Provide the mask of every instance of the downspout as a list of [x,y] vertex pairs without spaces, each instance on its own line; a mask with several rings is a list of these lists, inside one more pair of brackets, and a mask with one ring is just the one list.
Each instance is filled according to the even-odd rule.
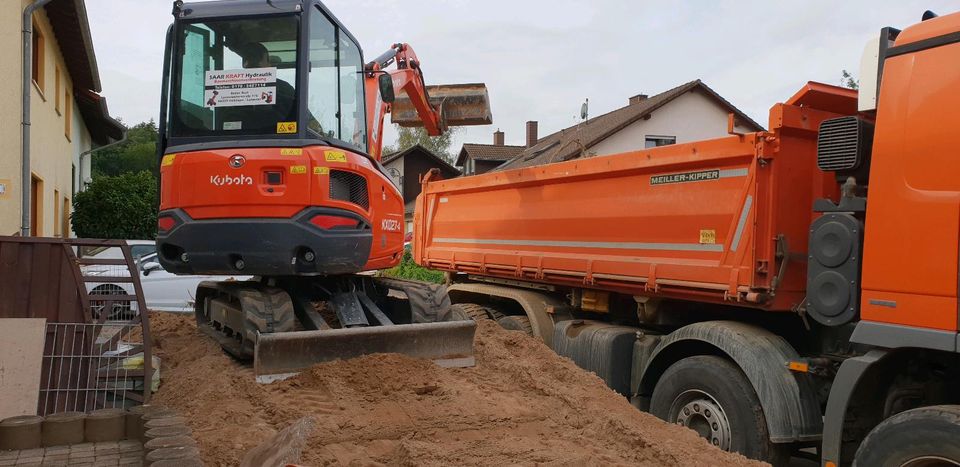
[[21,219],[21,236],[30,236],[30,208],[31,184],[30,149],[30,119],[32,64],[32,15],[36,10],[50,2],[52,0],[35,0],[23,10],[22,19],[22,48],[23,52],[22,63],[22,146],[21,150],[22,170],[21,188],[22,192]]
[[118,140],[105,145],[90,149],[79,154],[79,160],[78,177],[80,182],[78,191],[85,191],[84,186],[85,180],[83,174],[83,160],[85,156],[93,153],[102,150],[127,142],[128,136],[128,130],[125,126],[123,132],[121,139]]

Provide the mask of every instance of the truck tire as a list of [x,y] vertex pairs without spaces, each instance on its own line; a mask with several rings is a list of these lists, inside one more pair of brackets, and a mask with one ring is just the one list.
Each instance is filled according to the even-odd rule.
[[533,329],[530,321],[528,317],[524,315],[512,315],[508,316],[505,316],[497,320],[498,324],[505,329],[523,332],[529,336],[533,336]]
[[960,406],[952,405],[942,405],[917,408],[905,411],[888,418],[876,426],[865,438],[857,451],[854,463],[854,467],[886,467],[890,466],[907,467],[960,465]]
[[789,452],[785,447],[771,443],[768,436],[766,421],[758,398],[750,382],[739,368],[728,360],[717,356],[700,355],[682,359],[670,366],[661,377],[654,388],[650,405],[650,412],[663,420],[691,428],[710,443],[725,450],[740,453],[747,457],[768,462],[776,466],[785,465]]
[[496,320],[503,317],[501,313],[491,308],[477,304],[471,303],[458,303],[450,306],[450,311],[445,320],[446,321],[473,319],[474,321],[487,320]]

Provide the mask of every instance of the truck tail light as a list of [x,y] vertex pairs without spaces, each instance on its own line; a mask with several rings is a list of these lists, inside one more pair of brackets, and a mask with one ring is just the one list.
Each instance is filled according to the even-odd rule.
[[157,223],[158,230],[161,232],[166,232],[172,230],[178,223],[176,219],[172,216],[159,216]]
[[330,229],[340,227],[347,227],[356,228],[360,222],[356,219],[345,217],[329,215],[316,215],[310,219],[310,223],[324,229]]

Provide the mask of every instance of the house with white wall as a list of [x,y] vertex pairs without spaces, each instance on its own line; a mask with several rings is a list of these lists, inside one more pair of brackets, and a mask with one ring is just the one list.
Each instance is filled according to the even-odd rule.
[[[8,0],[6,8],[0,9],[0,61],[5,64],[0,70],[0,105],[5,111],[0,116],[0,235],[9,235],[20,232],[23,211],[28,210],[30,235],[66,237],[71,235],[70,217],[73,195],[82,188],[90,173],[90,156],[84,154],[92,148],[122,138],[124,127],[109,116],[105,100],[99,94],[101,86],[84,0],[53,0],[33,12],[31,24],[30,119],[29,185],[22,182],[23,161],[21,156],[22,48],[22,11],[35,0]],[[22,190],[30,190],[30,204],[23,207]]]
[[499,166],[496,170],[519,168],[569,160],[577,158],[609,155],[665,145],[720,137],[728,135],[728,115],[734,114],[735,132],[751,132],[764,130],[760,125],[698,79],[653,96],[642,94],[630,97],[626,106],[589,119],[541,138],[536,135],[536,122],[527,122],[527,147],[517,155]]

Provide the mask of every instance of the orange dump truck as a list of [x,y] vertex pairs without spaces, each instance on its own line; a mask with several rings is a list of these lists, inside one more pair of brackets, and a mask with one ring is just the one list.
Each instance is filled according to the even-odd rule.
[[786,101],[771,107],[768,131],[737,135],[732,120],[728,137],[446,180],[426,176],[415,214],[414,257],[422,266],[450,272],[451,318],[497,319],[505,327],[526,331],[595,373],[639,407],[668,421],[689,426],[717,446],[780,465],[800,448],[817,448],[823,465],[918,465],[947,459],[960,466],[960,372],[958,324],[958,240],[960,236],[960,153],[954,140],[960,128],[960,13],[941,17],[930,14],[903,32],[887,27],[865,50],[860,92],[811,82]]

